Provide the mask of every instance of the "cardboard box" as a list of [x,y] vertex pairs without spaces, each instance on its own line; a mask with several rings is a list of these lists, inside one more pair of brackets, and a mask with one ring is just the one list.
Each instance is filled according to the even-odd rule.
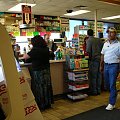
[[[43,120],[42,114],[41,113],[34,99],[34,97],[31,90],[29,85],[22,72],[21,71],[17,74],[19,74],[20,85],[22,93],[22,95],[24,106],[24,111],[26,120]],[[9,95],[6,84],[5,85],[5,80],[1,82],[0,83],[0,102],[3,110],[5,114],[5,116],[8,116],[10,111],[9,112],[10,103],[8,95]]]
[[35,99],[34,98],[34,97],[29,85],[22,72],[20,70],[19,74],[19,78],[20,82],[19,80],[22,93],[22,96],[24,104],[26,104]]
[[35,101],[34,100],[24,106],[25,114],[25,116],[26,120],[43,120],[42,114],[41,113]]

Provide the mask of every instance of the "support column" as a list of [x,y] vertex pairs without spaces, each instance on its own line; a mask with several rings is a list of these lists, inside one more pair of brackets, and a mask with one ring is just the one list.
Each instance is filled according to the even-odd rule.
[[95,11],[95,37],[99,36],[98,35],[97,28],[97,8]]

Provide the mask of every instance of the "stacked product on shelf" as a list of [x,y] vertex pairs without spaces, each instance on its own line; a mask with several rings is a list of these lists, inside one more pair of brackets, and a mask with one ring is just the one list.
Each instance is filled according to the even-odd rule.
[[86,94],[84,94],[80,93],[82,94],[76,93],[72,94],[68,94],[67,96],[69,96],[67,97],[73,100],[77,100],[86,98],[88,95]]
[[88,38],[86,34],[74,34],[72,40],[72,48],[73,48],[77,49],[77,53],[75,54],[80,55],[85,55],[85,57],[88,57],[88,55],[86,51],[86,44],[87,38]]
[[86,52],[86,45],[87,35],[83,34],[84,35],[79,35],[79,46],[80,50],[85,54],[83,55],[87,55],[88,56]]
[[34,16],[36,21],[35,20],[36,24],[36,30],[40,32],[50,31],[59,32],[60,32],[60,18],[56,16],[48,16],[40,15],[36,15]]
[[[66,63],[67,69],[72,70],[77,69],[77,70],[85,68],[88,68],[88,60],[85,58],[74,58],[73,55],[71,59],[70,57],[72,56],[66,55]],[[79,57],[78,55],[77,57]]]
[[61,17],[60,20],[61,18],[61,31],[69,31],[70,30],[69,26],[70,28],[69,23],[69,18],[65,18]]
[[79,42],[78,38],[72,38],[72,47],[78,48],[79,44]]
[[69,96],[67,97],[73,100],[76,100],[86,98],[88,95],[85,93],[81,92],[82,90],[87,89],[89,88],[88,75],[88,70],[86,69],[82,69],[84,70],[72,70],[68,72],[68,89],[71,90],[70,94],[66,95]]
[[[104,27],[104,23],[102,22],[97,22],[97,31],[99,32],[103,32],[104,28],[103,25]],[[89,28],[94,30],[95,26],[95,22],[91,21],[88,21],[88,26],[91,27]]]

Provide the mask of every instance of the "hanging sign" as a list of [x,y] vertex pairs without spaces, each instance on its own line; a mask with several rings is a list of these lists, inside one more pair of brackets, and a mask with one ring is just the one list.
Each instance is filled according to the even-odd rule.
[[31,6],[26,5],[22,5],[22,14],[23,24],[30,24],[32,20],[31,19]]

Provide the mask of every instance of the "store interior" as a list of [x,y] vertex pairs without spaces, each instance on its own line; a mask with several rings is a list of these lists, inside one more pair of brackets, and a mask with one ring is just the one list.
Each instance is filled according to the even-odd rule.
[[[49,35],[49,40],[54,43],[56,47],[53,52],[55,57],[50,58],[50,71],[53,91],[54,99],[54,103],[51,108],[41,111],[44,120],[57,120],[66,119],[70,117],[90,110],[98,107],[107,105],[108,102],[109,92],[104,90],[104,80],[102,80],[101,87],[102,91],[100,95],[94,96],[89,95],[89,86],[88,71],[89,57],[86,51],[85,47],[86,43],[85,38],[87,37],[87,33],[88,29],[94,29],[94,36],[99,38],[103,40],[103,42],[107,40],[108,36],[107,31],[110,27],[116,28],[117,32],[117,37],[120,41],[120,0],[0,0],[0,23],[4,26],[6,30],[9,35],[9,41],[14,55],[16,60],[15,64],[18,71],[22,71],[23,75],[27,81],[30,88],[32,83],[31,80],[33,79],[31,73],[32,72],[31,65],[32,65],[31,61],[22,59],[23,55],[28,52],[32,49],[31,40],[34,36],[39,35],[44,38],[45,33]],[[20,4],[20,12],[18,5],[15,10],[11,11],[10,7],[11,8],[20,3],[25,3],[24,5],[30,6],[30,12],[23,12]],[[0,86],[4,80],[5,81],[4,65],[2,65],[2,58],[0,54]],[[117,109],[120,110],[120,95],[118,91],[118,96],[116,106]],[[118,77],[117,85],[117,89],[120,90],[120,77]],[[84,12],[77,15],[70,15],[76,11],[80,11]],[[0,40],[4,40],[4,36],[1,36]],[[0,93],[0,100],[3,100]],[[79,79],[82,81],[77,81]],[[7,45],[6,48],[7,51]],[[6,84],[7,87],[7,81]]]

